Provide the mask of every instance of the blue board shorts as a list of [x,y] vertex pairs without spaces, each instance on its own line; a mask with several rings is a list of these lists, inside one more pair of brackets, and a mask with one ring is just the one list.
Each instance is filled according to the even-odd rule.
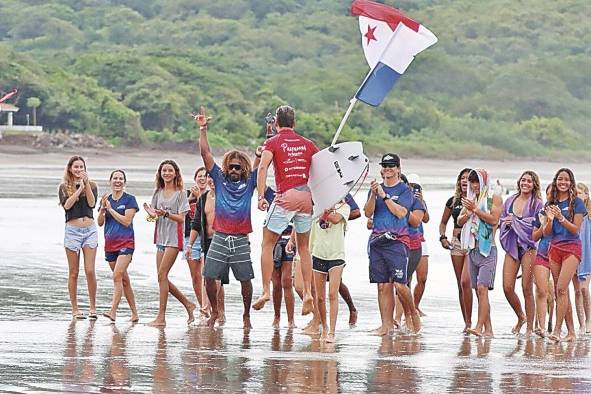
[[78,253],[83,247],[87,246],[93,249],[98,247],[98,233],[96,225],[94,222],[91,226],[85,227],[79,227],[68,224],[65,225],[64,243],[65,248]]
[[398,240],[388,238],[384,236],[380,236],[370,241],[369,262],[369,275],[370,283],[389,283],[393,282],[406,284],[408,280],[407,273],[408,269],[409,251],[409,247]]

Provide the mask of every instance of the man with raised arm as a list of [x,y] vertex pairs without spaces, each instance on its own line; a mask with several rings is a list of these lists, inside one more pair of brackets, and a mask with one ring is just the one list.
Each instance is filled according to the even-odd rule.
[[[213,225],[214,233],[205,261],[203,276],[205,278],[207,294],[209,298],[212,310],[208,325],[213,328],[218,315],[216,280],[221,280],[227,277],[231,267],[235,277],[241,284],[243,302],[244,306],[243,321],[245,330],[251,328],[250,315],[250,309],[252,298],[252,285],[251,281],[254,277],[251,258],[251,252],[248,234],[252,232],[251,217],[251,201],[256,185],[257,170],[251,168],[251,162],[245,153],[235,150],[228,151],[224,156],[221,169],[215,162],[209,146],[207,136],[208,120],[202,107],[200,113],[195,115],[195,119],[200,128],[199,148],[204,164],[215,185],[215,217]],[[257,159],[254,164],[259,164]]]
[[[285,105],[277,108],[275,122],[278,132],[275,136],[267,140],[264,145],[257,178],[258,208],[263,211],[268,209],[263,235],[261,258],[263,293],[253,305],[254,310],[262,309],[271,296],[270,284],[273,268],[273,249],[277,241],[287,226],[292,222],[296,236],[296,246],[300,257],[301,267],[304,283],[304,292],[302,314],[306,315],[312,311],[314,307],[311,292],[312,270],[312,263],[309,245],[309,238],[312,221],[312,207],[311,194],[307,185],[309,178],[312,156],[319,151],[314,143],[295,132],[295,110],[289,106]],[[273,163],[277,195],[270,207],[265,198],[267,171],[272,161]]]

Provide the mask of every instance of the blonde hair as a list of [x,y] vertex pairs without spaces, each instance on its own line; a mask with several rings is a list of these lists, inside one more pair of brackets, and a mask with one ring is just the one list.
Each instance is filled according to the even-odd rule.
[[[65,168],[62,182],[59,188],[64,192],[66,197],[73,195],[76,190],[76,180],[71,171],[74,162],[79,161],[83,162],[85,172],[87,170],[85,161],[83,157],[76,155],[71,157],[70,157]],[[95,183],[91,181],[90,184],[92,188],[97,187]]]
[[591,200],[589,194],[589,189],[587,185],[581,182],[580,182],[576,184],[576,188],[586,194],[586,198],[583,201],[587,210],[587,214],[591,216]]
[[165,184],[164,180],[161,175],[161,171],[164,165],[171,165],[175,171],[175,177],[173,182],[175,186],[176,190],[183,190],[184,186],[179,166],[174,160],[163,160],[160,164],[155,175],[155,192],[157,192],[162,189],[163,189]]

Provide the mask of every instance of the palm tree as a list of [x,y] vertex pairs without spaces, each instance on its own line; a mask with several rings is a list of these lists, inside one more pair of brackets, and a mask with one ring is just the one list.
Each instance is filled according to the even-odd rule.
[[39,98],[35,97],[29,97],[26,102],[27,107],[32,108],[33,112],[33,125],[36,126],[36,109],[41,105],[41,101]]

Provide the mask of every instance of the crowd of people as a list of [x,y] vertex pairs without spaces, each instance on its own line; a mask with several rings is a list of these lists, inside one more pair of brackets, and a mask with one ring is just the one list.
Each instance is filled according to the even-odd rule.
[[[194,117],[199,129],[199,147],[204,166],[194,171],[194,184],[187,189],[175,160],[163,160],[157,168],[153,198],[142,205],[149,221],[153,221],[159,296],[158,314],[148,325],[165,326],[169,292],[186,308],[188,325],[200,314],[210,327],[225,324],[224,285],[228,285],[230,270],[241,286],[244,329],[251,329],[250,311],[263,309],[271,299],[274,307],[273,327],[279,327],[283,299],[289,327],[295,327],[295,292],[302,300],[302,315],[313,315],[304,332],[319,335],[323,341],[334,342],[340,294],[349,308],[349,325],[355,326],[358,312],[341,275],[346,264],[345,241],[348,222],[361,217],[361,210],[350,194],[315,219],[308,181],[313,156],[318,150],[315,144],[295,131],[295,111],[290,106],[280,106],[267,126],[267,138],[252,159],[238,149],[227,152],[219,165],[214,159],[208,141],[209,120],[203,108]],[[454,194],[446,202],[439,228],[441,246],[450,252],[466,334],[493,337],[489,292],[493,289],[498,257],[495,235],[499,232],[499,243],[505,252],[503,267],[503,291],[518,320],[512,330],[517,335],[525,324],[525,334],[546,337],[553,341],[570,341],[577,338],[568,287],[574,285],[576,311],[581,333],[591,332],[589,281],[591,277],[591,228],[588,224],[591,205],[588,186],[576,182],[570,169],[560,168],[543,195],[537,173],[526,170],[517,181],[517,192],[503,202],[486,170],[465,168],[458,174]],[[401,329],[416,335],[422,330],[420,305],[428,273],[428,252],[423,226],[430,218],[418,175],[403,175],[399,156],[390,152],[381,158],[381,181],[372,180],[363,210],[371,232],[367,245],[370,283],[376,283],[381,324],[373,333],[383,336]],[[133,221],[139,207],[135,197],[125,191],[127,177],[123,169],[114,170],[109,177],[110,191],[99,197],[97,185],[88,178],[85,159],[75,155],[68,161],[58,195],[66,220],[64,243],[69,269],[68,289],[74,319],[97,319],[95,263],[98,241],[98,227],[104,227],[104,255],[113,273],[113,305],[101,315],[115,323],[120,300],[124,295],[130,307],[132,323],[140,320],[128,271],[135,248]],[[252,232],[251,201],[256,191],[258,209],[266,212],[262,233],[261,258],[262,294],[253,302],[253,266],[249,236]],[[189,267],[196,303],[169,280],[168,274],[180,253],[185,257]],[[89,315],[82,313],[76,300],[80,256],[83,256],[89,296]],[[514,288],[520,276],[525,310]],[[472,320],[473,291],[478,299],[477,318]],[[267,173],[272,163],[274,171],[274,186],[268,184]],[[448,239],[447,224],[453,218],[453,231]],[[562,337],[563,322],[568,330]],[[93,221],[98,204],[97,222]],[[417,285],[410,287],[414,276]]]

